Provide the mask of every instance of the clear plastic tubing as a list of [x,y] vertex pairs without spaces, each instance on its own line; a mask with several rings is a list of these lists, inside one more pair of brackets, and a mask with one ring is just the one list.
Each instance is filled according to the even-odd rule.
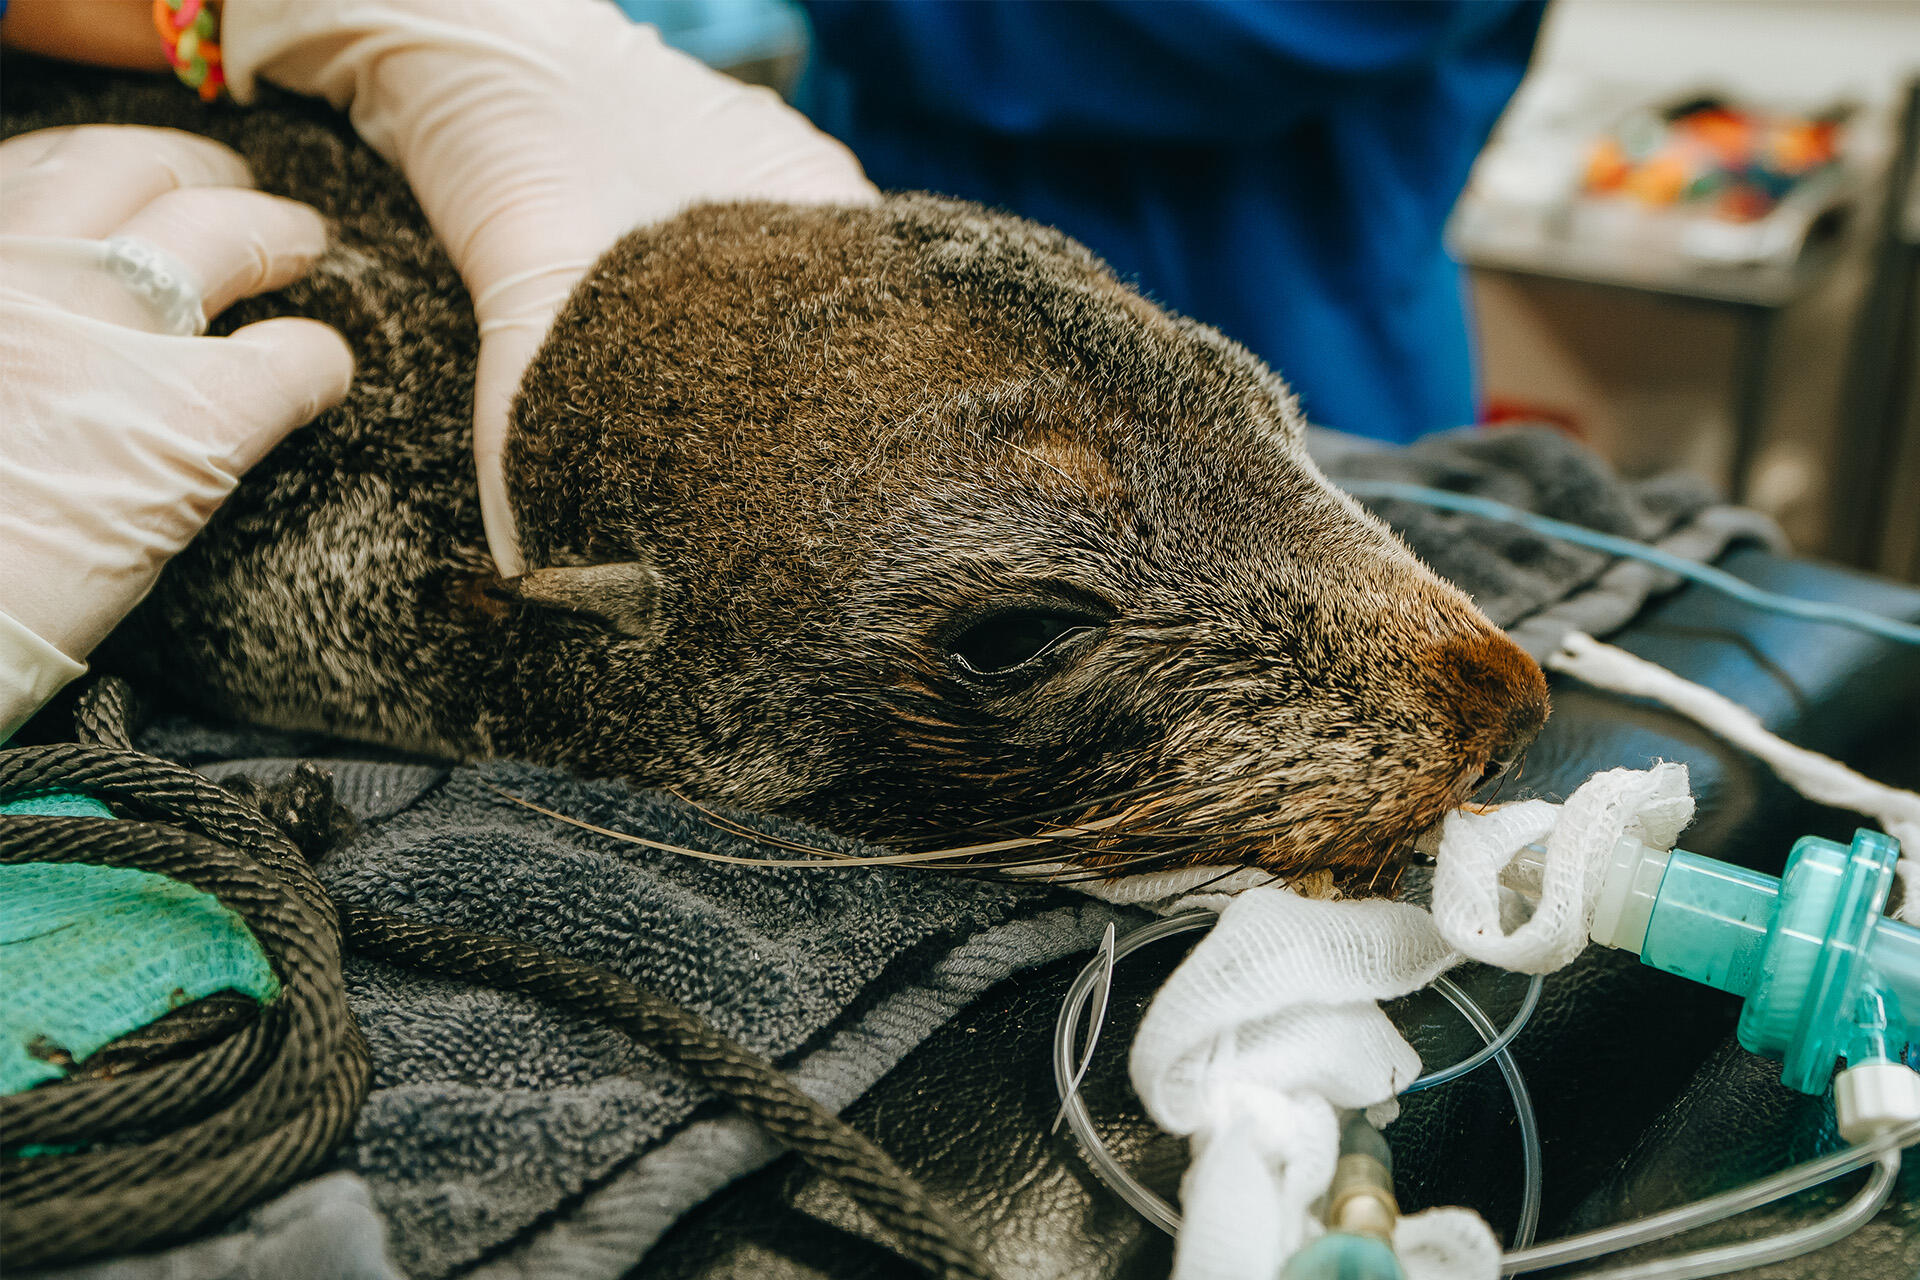
[[1418,1092],[1450,1082],[1475,1070],[1506,1048],[1526,1026],[1536,1009],[1544,987],[1544,976],[1532,975],[1522,1004],[1504,1029],[1490,1039],[1492,1028],[1479,1006],[1448,978],[1437,979],[1434,985],[1475,1028],[1487,1041],[1482,1048],[1467,1058],[1448,1067],[1424,1074],[1404,1090],[1403,1094]]
[[[1541,1148],[1537,1120],[1524,1081],[1508,1047],[1536,1009],[1544,980],[1535,975],[1515,1017],[1497,1035],[1493,1023],[1462,989],[1444,976],[1433,985],[1467,1019],[1487,1044],[1465,1060],[1419,1078],[1405,1092],[1410,1093],[1454,1080],[1493,1058],[1499,1065],[1515,1105],[1523,1151],[1523,1197],[1513,1245],[1521,1248],[1532,1242],[1540,1212],[1543,1178]],[[1053,1058],[1056,1081],[1068,1123],[1095,1173],[1147,1220],[1170,1235],[1177,1235],[1182,1217],[1166,1200],[1142,1185],[1114,1158],[1098,1134],[1083,1100],[1072,1087],[1076,1035],[1088,997],[1106,972],[1106,963],[1098,958],[1083,970],[1067,993],[1057,1024]],[[1112,964],[1152,942],[1210,927],[1218,919],[1214,912],[1201,910],[1170,917],[1125,934],[1115,945]]]
[[1397,499],[1517,525],[1550,538],[1653,564],[1758,608],[1793,617],[1847,626],[1903,643],[1920,645],[1920,625],[1841,605],[1789,596],[1761,589],[1723,569],[1704,564],[1651,545],[1546,517],[1480,496],[1392,481],[1352,479],[1340,481],[1339,487],[1360,500]]
[[[1505,1080],[1515,1108],[1523,1155],[1521,1208],[1510,1245],[1517,1250],[1530,1245],[1535,1237],[1542,1203],[1544,1176],[1541,1141],[1536,1114],[1517,1063],[1506,1046],[1519,1032],[1537,1004],[1543,983],[1542,976],[1534,975],[1522,1008],[1499,1036],[1493,1024],[1480,1007],[1452,981],[1442,975],[1433,984],[1488,1043],[1481,1053],[1493,1056]],[[1428,1087],[1457,1077],[1472,1067],[1473,1057],[1453,1067],[1416,1081],[1406,1092]]]
[[1899,1150],[1881,1153],[1867,1182],[1845,1207],[1814,1223],[1758,1239],[1581,1274],[1580,1280],[1698,1280],[1794,1258],[1837,1242],[1870,1221],[1892,1195],[1902,1161]]
[[[1087,998],[1107,970],[1098,957],[1084,969],[1069,990],[1057,1022],[1053,1059],[1056,1083],[1070,1127],[1095,1173],[1149,1222],[1170,1235],[1178,1235],[1181,1217],[1168,1202],[1138,1182],[1113,1156],[1096,1131],[1083,1099],[1073,1087],[1073,1058],[1075,1035]],[[1117,940],[1112,957],[1112,963],[1153,942],[1204,927],[1214,917],[1212,912],[1192,912],[1170,917],[1132,931]]]
[[[1581,1280],[1697,1280],[1800,1256],[1840,1240],[1872,1218],[1891,1195],[1901,1163],[1900,1149],[1920,1142],[1920,1122],[1908,1124],[1741,1187],[1661,1213],[1529,1248],[1539,1209],[1542,1181],[1539,1136],[1531,1101],[1507,1045],[1519,1033],[1538,1001],[1541,979],[1536,976],[1518,1014],[1497,1037],[1487,1016],[1451,981],[1442,977],[1434,984],[1489,1043],[1467,1060],[1417,1080],[1406,1093],[1454,1079],[1493,1056],[1498,1062],[1513,1097],[1521,1128],[1524,1168],[1522,1217],[1512,1247],[1502,1256],[1502,1274],[1513,1275],[1585,1261],[1712,1224],[1809,1189],[1870,1164],[1878,1166],[1848,1205],[1821,1221],[1770,1236],[1614,1268],[1584,1276]],[[1095,1172],[1144,1218],[1169,1234],[1177,1234],[1182,1219],[1173,1206],[1134,1179],[1104,1145],[1078,1092],[1070,1092],[1075,1037],[1088,997],[1106,970],[1097,960],[1085,968],[1067,993],[1056,1027],[1053,1065],[1067,1120]],[[1156,922],[1121,937],[1115,947],[1112,963],[1153,942],[1208,927],[1218,918],[1210,911],[1195,911]]]
[[[1662,1213],[1537,1246],[1509,1252],[1503,1256],[1502,1272],[1512,1274],[1575,1263],[1704,1226],[1814,1187],[1870,1163],[1890,1160],[1897,1171],[1899,1149],[1920,1141],[1920,1121],[1801,1164],[1748,1185]],[[1751,1262],[1736,1258],[1718,1269],[1758,1265],[1797,1253],[1760,1254],[1813,1229],[1804,1228],[1728,1248],[1753,1250]],[[1686,1259],[1670,1258],[1658,1261],[1659,1270],[1643,1274],[1667,1276],[1667,1267],[1679,1267]],[[1862,1198],[1823,1225],[1829,1226],[1855,1211]],[[1823,1240],[1796,1250],[1803,1253],[1830,1241]],[[1718,1271],[1689,1271],[1688,1275],[1712,1275]],[[1881,1178],[1878,1174],[1867,1186],[1871,1191]],[[1631,1276],[1643,1273],[1629,1268],[1622,1275]],[[1877,1203],[1859,1221],[1872,1216]],[[1859,1225],[1855,1220],[1840,1233]]]

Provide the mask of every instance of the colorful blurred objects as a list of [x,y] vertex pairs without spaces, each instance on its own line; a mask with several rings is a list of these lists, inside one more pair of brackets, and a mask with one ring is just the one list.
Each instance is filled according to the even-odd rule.
[[1764,218],[1798,183],[1837,160],[1843,132],[1840,115],[1802,116],[1743,109],[1706,97],[1659,112],[1639,112],[1593,144],[1587,159],[1583,188],[1587,195],[1625,198],[1650,207],[1689,206],[1729,222],[1748,223]]

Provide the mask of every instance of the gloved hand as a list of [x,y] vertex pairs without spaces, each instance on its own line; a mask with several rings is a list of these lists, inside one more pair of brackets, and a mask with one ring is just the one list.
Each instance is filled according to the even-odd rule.
[[749,88],[664,46],[654,29],[634,24],[601,0],[226,0],[220,36],[229,88],[244,103],[260,78],[348,109],[361,137],[400,167],[473,296],[483,338],[476,387],[474,444],[487,537],[498,568],[507,577],[523,571],[500,465],[509,407],[520,379],[562,303],[593,261],[627,231],[702,200],[760,198],[797,202],[866,202],[876,194],[850,153],[764,89]]
[[[294,318],[267,320],[218,339],[198,336],[205,319],[243,296],[283,286],[306,272],[325,247],[325,223],[307,206],[254,191],[242,159],[217,143],[170,130],[93,127],[31,133],[0,144],[0,742],[62,683],[80,673],[80,661],[150,589],[165,561],[197,533],[243,472],[291,430],[344,397],[354,365],[344,340],[326,325]],[[182,289],[167,285],[171,272],[184,277]]]

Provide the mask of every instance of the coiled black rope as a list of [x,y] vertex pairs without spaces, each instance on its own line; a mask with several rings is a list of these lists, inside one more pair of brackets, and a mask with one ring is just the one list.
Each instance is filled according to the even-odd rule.
[[0,751],[0,795],[70,790],[106,800],[130,818],[10,817],[0,819],[0,862],[82,862],[136,868],[179,880],[218,897],[254,931],[282,983],[282,994],[237,1032],[198,1053],[123,1077],[44,1086],[0,1099],[0,1129],[10,1149],[92,1143],[133,1132],[140,1138],[68,1152],[18,1156],[0,1161],[0,1235],[11,1267],[133,1250],[207,1227],[314,1169],[343,1139],[366,1094],[370,1070],[365,1043],[347,1008],[340,968],[340,933],[333,905],[297,848],[258,814],[205,778],[174,765],[129,752],[57,744]]
[[[339,959],[343,948],[395,964],[517,990],[618,1027],[749,1116],[823,1175],[839,1183],[905,1257],[941,1278],[983,1280],[990,1275],[979,1249],[885,1152],[796,1088],[779,1070],[676,1005],[609,972],[509,938],[470,934],[332,901],[294,841],[243,800],[189,769],[126,750],[66,744],[0,750],[0,796],[71,790],[107,800],[123,819],[0,816],[0,862],[82,862],[153,870],[211,893],[240,915],[259,938],[283,984],[282,995],[229,1033],[181,1057],[115,1078],[58,1082],[0,1099],[0,1129],[8,1149],[99,1142],[78,1152],[0,1157],[0,1232],[9,1266],[25,1267],[147,1248],[194,1234],[312,1171],[343,1141],[368,1089],[367,1049],[346,1005]],[[95,716],[106,737],[123,706]]]

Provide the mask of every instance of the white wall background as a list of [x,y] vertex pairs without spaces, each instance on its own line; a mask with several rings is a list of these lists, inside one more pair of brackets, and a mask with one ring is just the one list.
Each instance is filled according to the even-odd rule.
[[1637,82],[1675,88],[1708,83],[1746,97],[1817,101],[1852,95],[1864,102],[1886,101],[1906,75],[1920,73],[1920,0],[1556,0],[1550,8],[1535,67],[1584,72],[1600,80]]

